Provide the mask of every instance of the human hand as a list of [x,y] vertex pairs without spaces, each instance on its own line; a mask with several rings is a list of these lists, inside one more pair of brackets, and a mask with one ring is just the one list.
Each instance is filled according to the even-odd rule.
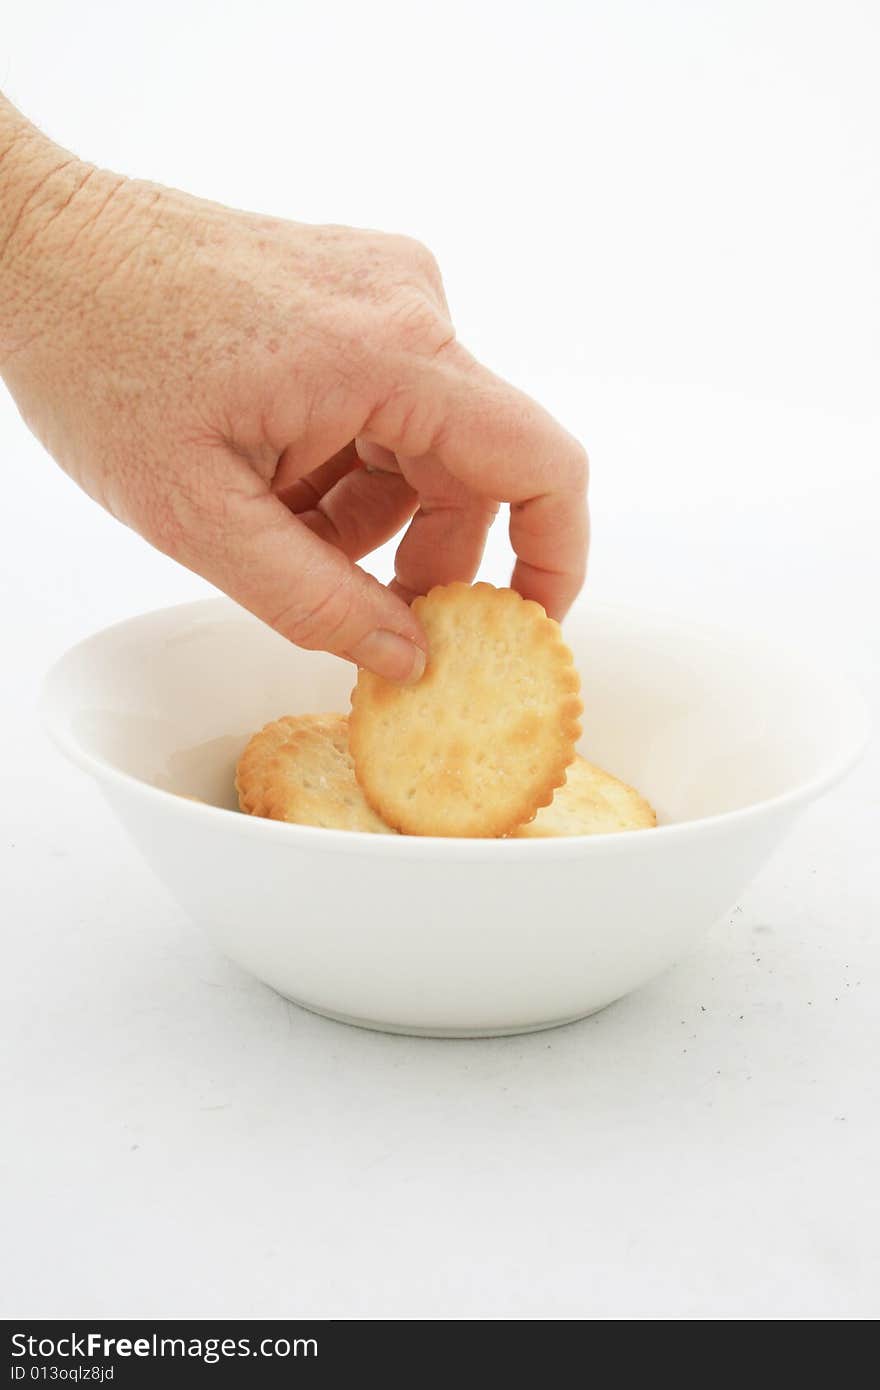
[[[46,143],[30,147],[29,169],[52,167],[13,218],[15,191],[6,186],[7,236],[0,235],[0,368],[29,426],[66,471],[111,513],[303,647],[328,649],[393,680],[417,679],[424,666],[424,636],[406,601],[437,583],[474,578],[498,503],[510,502],[510,537],[517,556],[512,585],[561,618],[582,585],[587,544],[586,459],[582,448],[535,403],[490,373],[456,342],[437,266],[424,247],[405,238],[330,226],[306,226],[240,212],[84,166]],[[389,589],[354,564],[407,524]]]

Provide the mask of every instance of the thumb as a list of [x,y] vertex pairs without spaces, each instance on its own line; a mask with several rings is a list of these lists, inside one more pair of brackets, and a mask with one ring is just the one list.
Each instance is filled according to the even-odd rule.
[[225,474],[225,484],[204,489],[196,502],[190,497],[175,506],[175,544],[160,547],[214,584],[297,646],[329,651],[398,683],[418,681],[425,667],[426,641],[422,629],[406,604],[297,519],[250,471],[229,481],[229,459],[223,458],[221,469],[208,468],[207,472]]

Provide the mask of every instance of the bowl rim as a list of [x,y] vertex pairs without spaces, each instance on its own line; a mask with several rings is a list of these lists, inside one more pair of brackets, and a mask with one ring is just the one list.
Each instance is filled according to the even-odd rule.
[[587,608],[596,615],[646,619],[688,635],[716,642],[732,642],[762,649],[800,669],[828,689],[848,713],[850,732],[841,751],[815,774],[780,793],[725,812],[635,830],[566,837],[482,838],[388,835],[301,825],[245,815],[235,810],[188,798],[143,780],[84,748],[72,733],[52,689],[63,668],[82,649],[114,633],[166,614],[207,616],[208,611],[258,621],[230,599],[220,596],[164,606],[133,615],[93,631],[64,650],[43,674],[37,708],[45,731],[66,759],[99,781],[164,805],[175,813],[196,818],[217,818],[240,833],[291,844],[300,841],[304,849],[322,852],[462,858],[529,857],[567,858],[653,846],[658,850],[671,839],[715,832],[806,805],[843,779],[860,759],[871,737],[871,717],[864,697],[850,678],[820,667],[795,646],[773,642],[768,636],[685,618],[659,610],[615,603],[581,601],[571,614],[575,618]]

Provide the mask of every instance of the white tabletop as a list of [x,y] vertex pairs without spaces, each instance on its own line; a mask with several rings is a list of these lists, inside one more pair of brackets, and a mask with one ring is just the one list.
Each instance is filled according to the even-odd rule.
[[[405,1039],[348,1028],[302,1012],[221,959],[160,889],[89,782],[51,751],[34,719],[35,690],[48,661],[83,633],[136,611],[201,595],[208,587],[114,524],[53,468],[0,392],[3,786],[0,827],[5,955],[0,984],[4,1099],[2,1311],[8,1316],[705,1319],[866,1318],[880,1314],[880,1008],[877,747],[848,781],[805,814],[783,849],[693,957],[633,996],[580,1024],[528,1037],[470,1042]],[[877,197],[856,132],[867,89],[857,56],[851,69],[832,67],[830,147],[814,146],[838,203],[804,228],[791,254],[820,267],[809,313],[795,314],[797,277],[782,246],[809,201],[810,173],[796,140],[767,263],[747,239],[731,282],[714,266],[709,309],[700,265],[661,344],[662,302],[626,301],[623,331],[609,283],[626,279],[607,232],[590,325],[559,296],[557,336],[548,342],[535,218],[503,254],[520,257],[526,301],[520,326],[504,315],[504,286],[464,271],[469,259],[451,220],[432,238],[427,193],[417,185],[423,237],[446,242],[471,340],[582,433],[594,456],[596,536],[589,597],[622,600],[804,641],[850,671],[880,707],[876,545],[880,429],[870,401],[867,308],[876,292]],[[11,91],[61,128],[66,98],[84,140],[152,149],[139,107],[153,51],[135,52],[130,106],[117,62],[112,95],[122,114],[111,128],[79,102],[92,36],[75,36],[78,86],[52,88],[37,60],[38,3],[32,31],[20,15]],[[765,119],[827,88],[808,80],[826,39],[818,28],[797,30],[789,67],[751,73]],[[243,187],[223,187],[217,150],[203,191],[254,204],[264,197],[241,145],[225,132]],[[777,147],[745,123],[763,199],[773,198]],[[186,156],[160,124],[151,173],[184,182]],[[689,209],[716,248],[727,213],[694,193]],[[183,57],[163,88],[163,111],[185,103]],[[364,215],[339,207],[333,215],[390,225],[396,212],[376,199]],[[622,73],[625,41],[606,14],[600,36]],[[503,579],[508,559],[500,535],[491,545],[484,576]],[[666,147],[651,131],[643,180]],[[217,11],[219,51],[239,40]],[[787,36],[781,19],[766,41],[779,56]],[[746,176],[736,163],[731,198],[746,197]],[[750,30],[724,39],[752,56]],[[683,65],[711,108],[711,84]],[[638,142],[612,124],[631,161]],[[220,100],[200,63],[204,99]],[[558,251],[575,277],[573,244]],[[312,151],[303,178],[320,182]],[[324,216],[315,194],[302,216]],[[662,267],[634,270],[660,284]]]

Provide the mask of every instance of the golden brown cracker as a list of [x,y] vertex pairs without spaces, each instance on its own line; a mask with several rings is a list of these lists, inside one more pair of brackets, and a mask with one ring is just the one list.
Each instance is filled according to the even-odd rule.
[[348,721],[344,715],[291,715],[270,723],[250,739],[238,763],[235,780],[241,809],[249,814],[298,824],[385,834],[394,833],[369,806],[356,780],[348,748]]
[[656,823],[656,816],[651,806],[636,790],[579,756],[568,769],[565,784],[555,792],[552,803],[539,811],[533,821],[514,831],[514,838],[532,838],[604,834],[653,827]]
[[352,698],[349,737],[356,776],[370,804],[386,823],[412,835],[499,837],[528,821],[539,807],[548,805],[574,757],[582,710],[578,675],[558,624],[537,604],[508,589],[455,583],[438,587],[412,605],[428,636],[429,655],[425,674],[416,685],[399,687],[369,672],[361,671]]

